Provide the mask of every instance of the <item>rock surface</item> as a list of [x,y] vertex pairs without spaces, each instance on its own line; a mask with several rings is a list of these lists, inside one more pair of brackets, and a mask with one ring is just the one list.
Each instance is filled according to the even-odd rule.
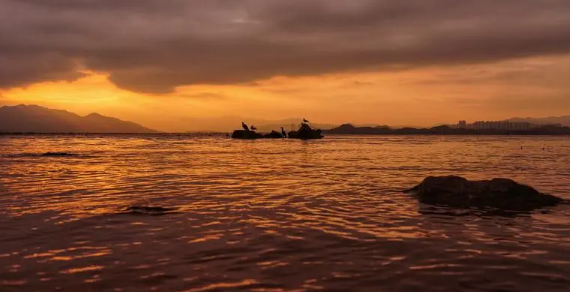
[[[282,133],[275,131],[265,134],[261,134],[254,131],[236,130],[232,133],[231,138],[236,139],[262,139],[260,138],[270,139],[285,138]],[[292,131],[288,133],[288,138],[297,139],[307,140],[312,139],[320,139],[324,137],[322,134],[321,130],[313,130],[308,124],[303,124],[298,131]]]
[[470,181],[464,178],[456,176],[443,176],[441,177],[428,177],[421,183],[415,187],[404,192],[413,193],[421,203],[436,205],[444,205],[452,207],[464,208],[477,207],[475,208],[490,207],[504,210],[527,211],[549,206],[554,206],[563,202],[563,199],[550,195],[541,193],[532,187],[520,184],[512,180],[508,179],[498,178],[490,180],[478,181]]
[[263,138],[276,139],[284,138],[282,134],[276,131],[273,131],[267,134],[263,135]]
[[238,139],[256,139],[263,138],[263,135],[260,134],[253,131],[237,130],[235,130],[232,134],[231,138]]
[[292,131],[288,133],[289,138],[306,140],[315,139],[321,139],[324,137],[321,132],[321,130],[314,130],[309,126],[306,124],[302,124],[302,125],[298,131]]

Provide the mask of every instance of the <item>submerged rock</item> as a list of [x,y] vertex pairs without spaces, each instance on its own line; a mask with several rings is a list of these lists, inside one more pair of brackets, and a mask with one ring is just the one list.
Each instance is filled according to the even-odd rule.
[[232,133],[231,138],[236,139],[256,139],[263,138],[263,135],[260,134],[253,131],[237,130],[236,130]]
[[464,178],[457,176],[444,176],[440,177],[428,177],[421,183],[415,187],[404,192],[409,193],[413,193],[421,203],[436,205],[444,205],[452,207],[464,208],[477,207],[475,208],[490,207],[506,210],[529,211],[544,207],[558,205],[564,201],[560,198],[548,194],[544,194],[529,186],[520,184],[512,180],[508,179],[498,178],[490,180],[478,181],[470,181]]

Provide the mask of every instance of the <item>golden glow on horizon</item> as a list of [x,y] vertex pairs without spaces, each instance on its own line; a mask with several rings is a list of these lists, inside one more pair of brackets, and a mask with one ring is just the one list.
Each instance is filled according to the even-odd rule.
[[24,87],[1,91],[0,103],[9,105],[22,104],[35,104],[57,109],[63,109],[83,115],[94,112],[140,123],[146,126],[170,131],[198,130],[204,126],[189,118],[212,118],[228,116],[274,120],[306,116],[317,122],[334,124],[346,122],[400,125],[431,125],[441,122],[453,122],[460,119],[499,119],[514,116],[567,115],[570,105],[542,102],[546,97],[564,103],[570,90],[560,86],[569,74],[570,57],[552,57],[503,62],[498,64],[424,68],[415,70],[387,72],[348,73],[303,77],[276,77],[247,84],[227,85],[204,85],[182,86],[171,94],[157,95],[132,92],[119,88],[109,81],[107,75],[86,71],[86,76],[75,81],[43,82]]
[[106,107],[110,105],[120,106],[127,105],[127,102],[143,97],[135,93],[119,89],[108,81],[106,75],[89,73],[87,76],[72,82],[63,81],[38,83],[22,88],[16,88],[3,92],[4,102],[12,104],[36,104],[52,108],[63,109],[83,114],[87,114],[92,112],[98,108]]

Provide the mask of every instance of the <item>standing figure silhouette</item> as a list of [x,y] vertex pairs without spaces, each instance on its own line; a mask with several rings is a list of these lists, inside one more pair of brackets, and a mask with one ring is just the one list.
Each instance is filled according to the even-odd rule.
[[245,131],[249,131],[249,127],[243,122],[242,123],[242,127]]
[[281,132],[284,139],[285,137],[286,139],[287,135],[283,127],[281,127],[281,131],[282,130]]

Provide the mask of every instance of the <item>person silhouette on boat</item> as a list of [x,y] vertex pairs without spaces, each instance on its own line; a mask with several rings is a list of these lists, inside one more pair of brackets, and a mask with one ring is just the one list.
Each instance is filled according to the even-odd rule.
[[254,131],[258,129],[253,125],[249,128],[251,128],[251,131]]
[[309,121],[304,118],[303,117],[303,122],[306,123],[310,123],[310,121]]
[[281,127],[281,133],[284,139],[285,138],[287,137],[287,136],[285,131],[283,127]]
[[242,123],[242,127],[244,130],[249,132],[249,128],[243,121]]

